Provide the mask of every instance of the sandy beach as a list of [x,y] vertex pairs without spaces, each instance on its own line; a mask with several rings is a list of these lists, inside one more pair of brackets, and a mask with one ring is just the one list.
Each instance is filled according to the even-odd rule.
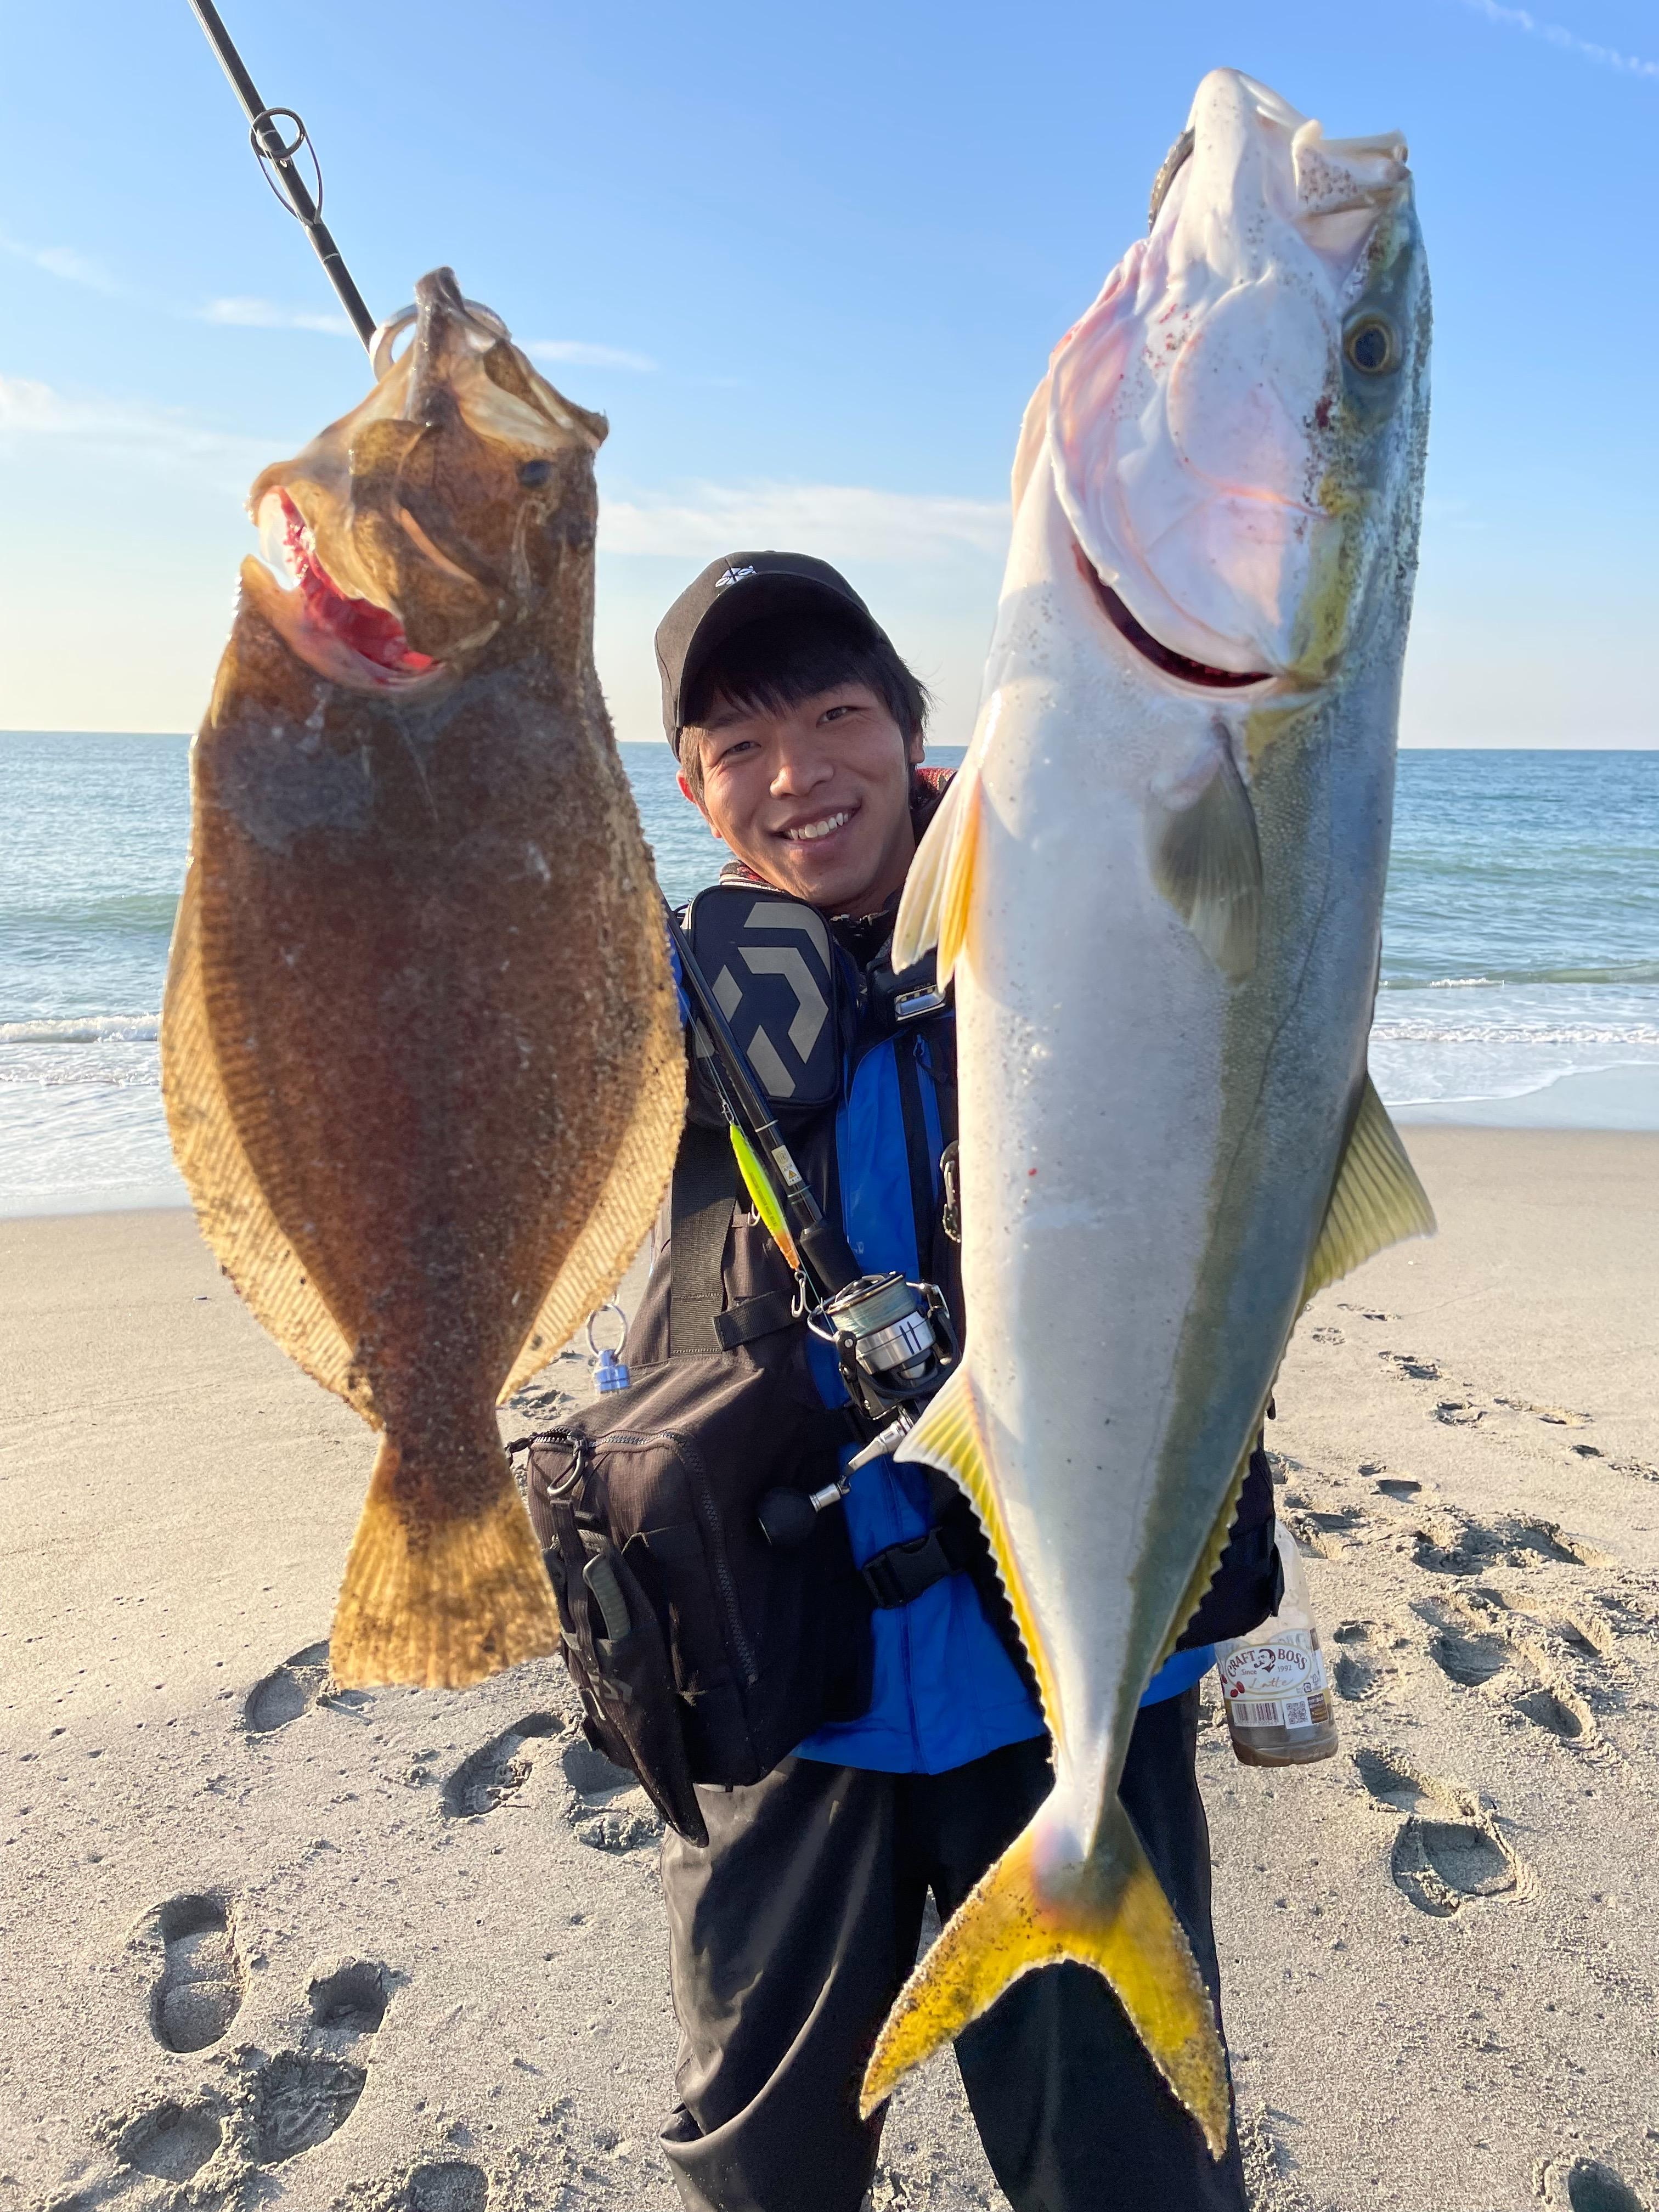
[[[456,1694],[331,1692],[323,1639],[373,1451],[363,1426],[289,1365],[240,1306],[182,1211],[0,1221],[0,2209],[283,2204],[368,2212],[671,2212],[654,2136],[671,2101],[672,2044],[652,1819],[580,1743],[556,1661]],[[1297,1332],[1268,1437],[1337,1674],[1342,1752],[1323,1766],[1272,1775],[1237,1765],[1212,1703],[1200,1763],[1212,1828],[1228,2029],[1260,2212],[1516,2212],[1539,2203],[1599,2212],[1659,2204],[1659,1923],[1652,1910],[1652,1833],[1659,1800],[1659,1134],[1418,1127],[1407,1134],[1443,1224],[1439,1238],[1389,1252],[1320,1300]],[[1000,2207],[948,2060],[901,2099],[889,2123],[877,2207]],[[503,1415],[507,1435],[525,1433],[584,1373],[566,1358]]]

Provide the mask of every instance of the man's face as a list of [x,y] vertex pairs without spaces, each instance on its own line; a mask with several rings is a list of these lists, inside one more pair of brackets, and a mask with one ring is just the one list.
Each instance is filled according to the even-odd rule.
[[736,856],[773,885],[831,914],[874,914],[901,888],[915,848],[908,806],[910,766],[922,757],[921,737],[908,738],[878,696],[860,683],[836,686],[780,712],[740,709],[717,698],[708,721],[682,741],[701,745],[704,786],[700,800],[682,773],[679,784]]

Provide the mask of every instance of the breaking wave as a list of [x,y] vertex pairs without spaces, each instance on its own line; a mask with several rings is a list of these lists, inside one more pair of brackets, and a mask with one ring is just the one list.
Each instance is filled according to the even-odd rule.
[[82,1045],[153,1042],[158,1038],[160,1017],[155,1013],[141,1015],[100,1015],[0,1022],[0,1046]]
[[1541,985],[1582,985],[1638,988],[1659,984],[1659,963],[1644,961],[1602,966],[1553,966],[1504,969],[1476,975],[1427,978],[1384,977],[1379,989],[1389,994],[1425,989],[1443,990],[1516,988]]

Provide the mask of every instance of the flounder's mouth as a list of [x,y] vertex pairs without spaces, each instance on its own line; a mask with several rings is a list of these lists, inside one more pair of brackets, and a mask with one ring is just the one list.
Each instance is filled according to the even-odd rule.
[[1272,671],[1233,672],[1213,667],[1188,658],[1164,644],[1139,623],[1120,596],[1105,583],[1079,544],[1073,540],[1073,552],[1078,568],[1110,623],[1142,657],[1164,673],[1183,682],[1212,689],[1233,690],[1262,684],[1273,681]]
[[267,565],[299,593],[306,628],[348,657],[346,665],[357,665],[362,678],[380,688],[428,676],[442,667],[441,661],[411,649],[400,621],[388,608],[342,591],[319,559],[311,527],[286,489],[279,486],[266,492],[259,504],[258,521]]

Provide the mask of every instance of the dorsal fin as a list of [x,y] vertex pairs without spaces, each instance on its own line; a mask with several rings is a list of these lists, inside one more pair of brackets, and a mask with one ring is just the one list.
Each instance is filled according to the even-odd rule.
[[318,1382],[346,1400],[374,1425],[380,1425],[367,1380],[354,1366],[351,1345],[277,1223],[239,1139],[225,1094],[208,1023],[199,954],[198,864],[191,862],[175,923],[161,1029],[162,1090],[175,1159],[190,1192],[202,1233],[238,1292],[281,1347]]

